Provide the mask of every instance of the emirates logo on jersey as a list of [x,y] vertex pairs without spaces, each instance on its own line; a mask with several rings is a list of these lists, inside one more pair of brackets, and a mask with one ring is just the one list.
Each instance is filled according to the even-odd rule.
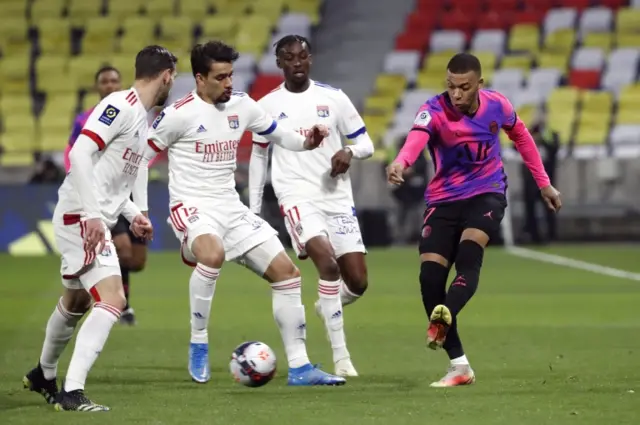
[[122,173],[133,176],[137,176],[138,173],[138,169],[142,159],[142,155],[135,152],[128,147],[124,152],[122,158],[125,162]]
[[216,141],[213,143],[205,143],[199,141],[195,143],[195,152],[202,155],[202,162],[206,163],[219,162],[235,161],[237,149],[240,142],[240,140],[227,140],[225,141]]

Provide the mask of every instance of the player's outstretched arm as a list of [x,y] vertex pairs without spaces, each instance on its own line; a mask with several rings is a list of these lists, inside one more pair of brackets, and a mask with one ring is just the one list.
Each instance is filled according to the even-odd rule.
[[395,185],[398,185],[404,182],[403,174],[405,169],[413,164],[424,150],[430,139],[430,135],[433,130],[434,124],[430,112],[423,107],[418,113],[414,121],[413,127],[411,128],[401,149],[394,161],[387,167],[387,174],[388,182]]
[[268,170],[268,157],[269,145],[265,143],[261,143],[254,140],[251,155],[249,169],[249,196],[250,210],[259,215],[261,212],[264,187],[266,183]]

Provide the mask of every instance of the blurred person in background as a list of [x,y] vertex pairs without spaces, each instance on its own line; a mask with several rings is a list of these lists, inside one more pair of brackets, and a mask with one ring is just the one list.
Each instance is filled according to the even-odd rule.
[[[400,244],[415,242],[419,239],[420,232],[416,230],[421,222],[422,218],[424,197],[423,197],[428,181],[428,164],[425,155],[420,155],[412,166],[407,168],[403,171],[404,185],[396,186],[392,186],[392,194],[397,203],[397,208],[395,216],[396,228],[396,236],[394,239]],[[406,137],[398,141],[398,152],[404,144]],[[384,167],[390,164],[393,159],[391,157]]]
[[60,184],[64,181],[65,173],[55,163],[50,157],[46,157],[44,158],[40,158],[36,166],[36,169],[29,182],[31,184]]
[[[546,242],[550,242],[556,239],[557,219],[556,214],[544,206],[544,201],[540,196],[538,187],[526,165],[522,163],[521,170],[522,174],[525,208],[525,231],[530,235],[531,241],[535,244],[541,244]],[[554,184],[557,164],[557,158],[559,147],[559,136],[557,132],[551,130],[542,123],[539,123],[531,129],[531,134],[540,152],[543,162],[544,168],[552,184]],[[536,207],[540,203],[546,224],[546,235],[542,235],[539,228],[539,223],[536,217]]]

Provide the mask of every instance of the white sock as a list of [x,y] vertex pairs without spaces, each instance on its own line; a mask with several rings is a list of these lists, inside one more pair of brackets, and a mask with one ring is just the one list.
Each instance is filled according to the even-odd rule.
[[306,327],[305,310],[301,298],[301,278],[299,277],[284,281],[272,283],[272,304],[274,317],[280,331],[290,368],[296,368],[304,365],[310,363],[306,348]]
[[44,341],[40,358],[40,363],[46,380],[56,379],[57,373],[57,367],[59,358],[73,335],[76,326],[84,314],[82,313],[72,313],[67,311],[62,304],[62,298],[60,298],[56,307],[48,320]]
[[78,334],[73,354],[68,369],[64,387],[65,391],[83,390],[88,373],[102,350],[113,326],[119,319],[120,315],[119,309],[103,302],[97,302],[81,327]]
[[333,351],[333,358],[334,362],[350,357],[349,353],[346,346],[346,339],[344,331],[344,323],[340,293],[340,288],[343,283],[342,279],[335,281],[331,281],[319,280],[318,291],[320,306]]
[[344,281],[340,281],[342,282],[340,288],[340,295],[342,306],[346,306],[352,304],[358,300],[361,296],[361,295],[354,294],[353,292],[349,290],[349,289]]
[[468,367],[469,363],[469,362],[465,354],[463,356],[453,359],[452,358],[450,362],[452,366],[467,365]]
[[191,317],[191,343],[208,343],[208,333],[207,331],[212,302],[214,296],[216,281],[219,275],[219,269],[209,267],[202,264],[198,263],[191,276],[189,286]]

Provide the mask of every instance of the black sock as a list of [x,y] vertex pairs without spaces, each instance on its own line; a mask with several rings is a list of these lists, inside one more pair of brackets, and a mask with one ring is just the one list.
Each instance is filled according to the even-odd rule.
[[428,317],[429,318],[435,306],[445,303],[447,279],[449,272],[449,268],[442,265],[436,262],[430,261],[421,262],[420,281],[423,304]]
[[445,304],[450,310],[453,317],[456,317],[462,309],[472,297],[476,291],[478,286],[481,266],[483,260],[484,248],[475,242],[470,240],[464,240],[459,245],[456,257],[455,264],[457,274],[447,292]]
[[124,309],[126,311],[129,307],[130,309],[129,302],[129,270],[126,268],[121,266],[121,274],[124,292],[126,300],[126,305]]
[[462,344],[457,329],[457,320],[455,316],[452,319],[452,324],[448,331],[443,347],[447,353],[450,360],[463,356],[464,352]]

